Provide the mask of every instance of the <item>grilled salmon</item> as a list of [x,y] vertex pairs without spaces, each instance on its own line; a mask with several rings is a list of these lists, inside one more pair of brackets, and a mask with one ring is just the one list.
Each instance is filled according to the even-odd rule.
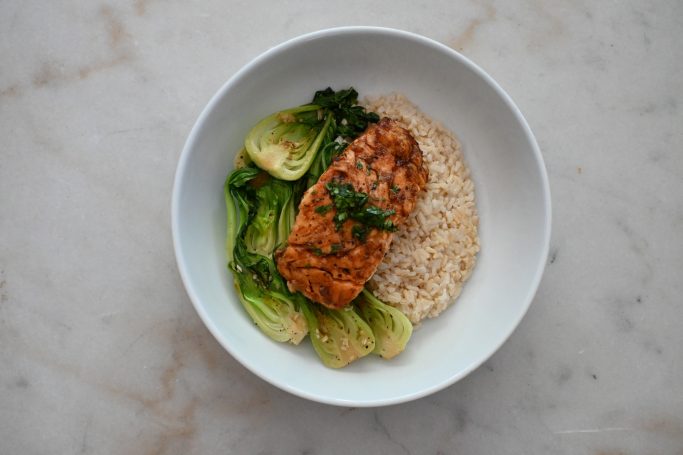
[[428,172],[423,163],[422,151],[409,132],[392,119],[382,118],[378,123],[372,125],[337,157],[314,185],[308,189],[302,198],[297,216],[286,246],[275,253],[278,270],[286,280],[291,291],[299,291],[310,299],[331,308],[340,308],[349,304],[361,291],[365,284],[372,276],[390,247],[394,231],[402,224],[414,209],[418,195],[424,188],[428,179]]

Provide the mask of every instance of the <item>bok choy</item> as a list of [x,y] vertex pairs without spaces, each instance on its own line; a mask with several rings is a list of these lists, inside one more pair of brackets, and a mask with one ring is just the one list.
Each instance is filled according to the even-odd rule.
[[356,306],[358,307],[363,318],[368,324],[374,333],[376,342],[374,348],[373,353],[385,358],[391,358],[403,351],[412,334],[413,327],[411,322],[401,311],[382,302],[378,299],[366,288],[364,288],[361,295],[356,300]]
[[373,352],[389,359],[403,350],[412,332],[412,325],[402,313],[376,299],[370,291],[364,290],[354,304],[343,309],[333,310],[308,300],[302,294],[290,292],[273,259],[275,251],[285,244],[294,223],[299,203],[305,189],[314,184],[336,156],[371,123],[379,120],[378,116],[357,105],[357,92],[352,88],[335,92],[329,88],[316,92],[311,104],[277,112],[260,121],[249,133],[236,161],[237,169],[228,176],[224,186],[227,220],[226,250],[228,262],[240,302],[255,324],[269,337],[277,341],[299,344],[308,333],[315,351],[326,366],[337,369]]
[[287,181],[293,181],[298,179],[306,173],[320,148],[328,128],[332,120],[332,115],[315,105],[306,105],[297,108],[281,111],[270,115],[255,125],[248,134],[245,140],[245,147],[252,161],[259,167],[275,177]]
[[[274,177],[287,181],[295,181],[305,175],[318,156],[321,149],[326,151],[326,157],[317,159],[316,173],[318,177],[328,165],[332,156],[331,152],[338,153],[347,139],[353,139],[362,133],[367,127],[368,123],[377,122],[380,118],[374,113],[365,111],[363,107],[357,105],[358,93],[352,88],[335,92],[329,88],[316,92],[311,104],[301,106],[276,112],[259,121],[249,132],[244,143],[248,156],[259,168],[264,170]],[[316,181],[317,177],[314,175],[310,177]]]
[[334,368],[341,368],[358,359],[371,353],[375,347],[375,337],[370,327],[360,316],[351,305],[334,311],[318,304],[309,303],[302,306],[309,328],[311,341],[315,350],[322,361],[326,366]]
[[285,241],[293,223],[295,206],[293,202],[296,187],[275,179],[257,168],[249,166],[237,170],[228,177],[225,186],[225,195],[227,219],[227,234],[226,247],[229,267],[233,273],[235,286],[241,303],[256,325],[267,335],[277,341],[299,344],[307,332],[307,325],[296,299],[289,292],[275,265],[272,254],[276,246]]

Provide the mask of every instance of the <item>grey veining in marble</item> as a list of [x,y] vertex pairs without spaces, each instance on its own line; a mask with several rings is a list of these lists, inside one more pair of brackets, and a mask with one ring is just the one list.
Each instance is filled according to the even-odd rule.
[[[91,2],[26,0],[0,2],[0,402],[0,454],[76,453],[165,454],[209,453],[294,454],[388,453],[397,454],[683,454],[683,3],[676,1],[609,2],[518,0],[510,1],[351,1],[341,5],[309,1],[274,8],[270,2],[170,1]],[[352,24],[391,26],[420,33],[452,46],[480,64],[512,95],[526,116],[542,148],[550,174],[554,211],[551,257],[533,307],[509,341],[487,363],[461,382],[435,395],[411,403],[380,409],[343,409],[307,402],[274,388],[249,373],[220,348],[196,316],[177,275],[170,234],[170,196],[174,171],[185,137],[206,101],[231,74],[260,52],[288,38],[317,29]]]

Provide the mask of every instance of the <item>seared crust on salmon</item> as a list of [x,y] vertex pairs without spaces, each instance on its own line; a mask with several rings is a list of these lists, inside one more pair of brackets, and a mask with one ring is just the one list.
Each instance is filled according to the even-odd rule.
[[310,299],[331,308],[340,308],[349,304],[361,291],[367,280],[371,278],[390,246],[393,236],[391,230],[374,227],[359,235],[360,222],[351,218],[335,223],[336,207],[329,189],[331,185],[353,185],[353,191],[367,195],[367,204],[374,206],[388,214],[387,218],[395,228],[400,226],[414,209],[418,195],[424,188],[428,179],[428,172],[423,163],[422,151],[410,133],[390,118],[382,118],[379,123],[372,125],[337,157],[316,183],[303,196],[297,217],[286,247],[275,253],[278,270],[287,281],[290,290],[300,292]]

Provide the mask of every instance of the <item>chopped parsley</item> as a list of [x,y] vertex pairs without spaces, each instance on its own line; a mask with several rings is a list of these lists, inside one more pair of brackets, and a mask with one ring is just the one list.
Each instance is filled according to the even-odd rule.
[[363,223],[365,225],[392,232],[397,229],[392,220],[386,219],[390,216],[396,214],[394,209],[385,210],[373,205],[368,205],[361,210],[352,214],[352,218]]
[[315,212],[321,215],[323,215],[330,211],[332,208],[332,206],[330,205],[320,205],[322,206],[318,206],[315,208]]
[[364,167],[362,162],[361,161],[357,161],[356,166],[357,169],[362,170],[363,168]]
[[[315,247],[309,246],[308,249],[310,252],[317,256],[323,256],[330,255],[336,253],[342,249],[342,244],[338,243],[330,244],[330,251],[325,251],[319,247]],[[304,268],[310,268],[313,266],[309,263],[304,265]]]
[[356,238],[360,240],[361,242],[365,242],[367,235],[368,231],[368,227],[360,224],[355,224],[352,228],[352,235]]
[[344,183],[338,180],[334,180],[325,184],[325,187],[328,191],[338,212],[337,215],[361,209],[367,203],[368,195],[362,192],[356,192],[352,184]]
[[395,210],[391,209],[386,210],[374,205],[368,204],[368,194],[356,191],[351,183],[344,183],[338,180],[334,180],[327,183],[325,187],[328,191],[332,199],[337,212],[334,216],[335,228],[339,231],[346,220],[352,219],[361,223],[352,227],[352,235],[362,241],[364,241],[368,232],[368,228],[373,227],[382,230],[393,232],[397,229],[393,221],[386,218],[395,214]]
[[324,90],[315,93],[312,103],[331,111],[336,121],[336,135],[344,137],[354,138],[361,134],[367,128],[369,123],[377,123],[381,118],[374,112],[368,112],[361,106],[357,105],[358,99],[358,94],[356,90],[352,88],[344,90],[334,91],[329,87]]
[[397,194],[400,190],[400,188],[398,186],[394,185],[391,187],[391,191],[395,194]]

